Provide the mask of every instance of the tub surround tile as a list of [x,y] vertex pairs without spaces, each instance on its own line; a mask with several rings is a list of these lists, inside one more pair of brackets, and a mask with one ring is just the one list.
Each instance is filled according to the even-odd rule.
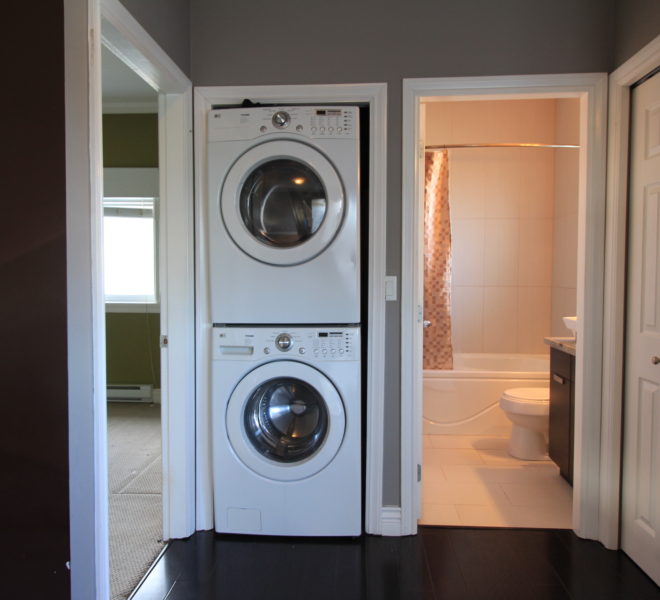
[[549,288],[552,284],[553,254],[553,221],[549,218],[537,218],[535,219],[524,219],[520,221],[520,251],[518,255],[518,286],[540,286]]
[[457,218],[452,217],[452,286],[480,286],[484,284],[484,251],[485,221],[481,219]]
[[484,353],[516,353],[518,349],[517,329],[516,325],[518,317],[518,287],[484,287],[483,335],[484,339],[483,343]]
[[519,243],[520,220],[516,219],[489,219],[485,221],[483,267],[483,283],[487,286],[516,286],[518,282],[518,260],[520,248]]

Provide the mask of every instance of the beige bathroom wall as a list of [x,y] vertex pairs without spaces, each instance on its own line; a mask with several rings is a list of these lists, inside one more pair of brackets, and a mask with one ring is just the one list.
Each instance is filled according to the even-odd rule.
[[[555,197],[554,220],[551,329],[551,336],[566,336],[570,334],[563,324],[562,317],[576,315],[577,255],[577,235],[579,158],[577,149],[556,149],[555,154]],[[556,112],[555,123],[557,144],[579,144],[579,99],[558,99],[556,103]]]
[[[452,269],[453,344],[455,352],[481,353],[545,353],[549,350],[542,340],[551,330],[551,296],[553,281],[553,242],[555,183],[555,150],[515,148],[450,149],[449,169],[453,256]],[[517,142],[553,143],[555,138],[555,100],[525,100],[521,101],[481,101],[429,103],[426,109],[426,144]]]

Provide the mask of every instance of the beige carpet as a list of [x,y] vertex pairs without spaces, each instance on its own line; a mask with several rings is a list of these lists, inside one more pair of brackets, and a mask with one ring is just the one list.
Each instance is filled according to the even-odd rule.
[[162,549],[162,483],[160,405],[130,403],[108,403],[109,506],[110,551],[110,583],[112,600],[125,600],[133,591]]

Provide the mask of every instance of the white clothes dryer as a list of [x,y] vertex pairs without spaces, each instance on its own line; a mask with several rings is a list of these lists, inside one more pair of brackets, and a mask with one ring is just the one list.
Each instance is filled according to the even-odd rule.
[[360,318],[359,193],[359,112],[357,107],[294,107],[218,109],[210,111],[208,117],[208,189],[207,200],[211,319],[216,324],[279,324],[358,323]]
[[327,328],[213,327],[212,419],[215,528],[217,532],[289,536],[358,536],[362,532],[361,509],[361,453],[360,328]]

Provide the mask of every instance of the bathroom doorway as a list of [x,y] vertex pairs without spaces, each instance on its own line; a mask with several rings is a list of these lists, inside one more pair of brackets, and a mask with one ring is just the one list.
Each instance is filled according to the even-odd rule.
[[[421,524],[502,527],[572,528],[572,490],[569,478],[547,454],[550,372],[550,347],[567,352],[567,361],[576,360],[573,333],[565,327],[562,317],[577,315],[577,252],[579,180],[580,104],[579,98],[460,100],[445,98],[430,98],[422,104],[425,113],[424,292],[423,381],[423,443]],[[511,449],[512,410],[520,434],[526,439]],[[553,436],[568,439],[571,422],[560,425],[553,421]],[[514,389],[527,400],[507,396],[506,413],[500,405],[500,397]]]
[[[401,379],[403,403],[401,417],[401,532],[414,533],[421,515],[422,487],[425,477],[422,473],[423,430],[422,426],[423,298],[423,217],[425,106],[429,101],[448,102],[475,101],[577,99],[579,103],[579,159],[578,182],[576,315],[578,319],[578,340],[575,353],[574,465],[572,529],[580,536],[595,539],[608,535],[610,518],[598,511],[599,501],[607,503],[609,499],[607,484],[616,476],[608,463],[609,449],[606,426],[601,421],[603,330],[605,217],[602,207],[605,185],[606,150],[604,120],[606,115],[607,79],[605,74],[520,75],[519,76],[413,79],[403,80],[403,138],[402,279]],[[507,324],[507,336],[513,331],[513,325]]]

